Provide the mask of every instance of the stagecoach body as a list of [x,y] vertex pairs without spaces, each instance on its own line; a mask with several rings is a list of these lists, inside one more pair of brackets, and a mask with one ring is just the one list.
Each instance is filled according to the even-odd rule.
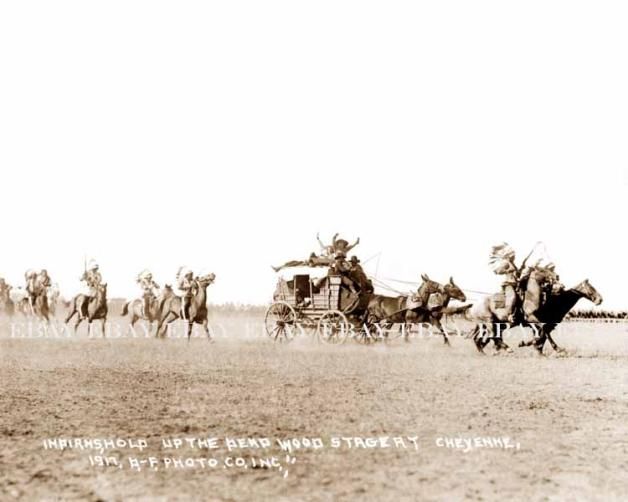
[[313,277],[309,274],[301,273],[293,275],[291,279],[279,277],[273,296],[273,302],[266,312],[265,321],[266,332],[274,340],[280,342],[291,341],[297,334],[314,330],[319,340],[328,343],[342,343],[350,332],[350,327],[359,320],[356,312],[366,301],[342,286],[342,277],[331,275],[321,278]]

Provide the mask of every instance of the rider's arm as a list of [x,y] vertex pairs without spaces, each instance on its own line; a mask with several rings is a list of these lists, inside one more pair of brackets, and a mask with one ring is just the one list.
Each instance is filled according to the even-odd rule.
[[316,236],[318,242],[321,249],[322,250],[324,250],[326,246],[324,244],[320,238],[320,234],[318,232]]
[[346,252],[348,252],[358,245],[360,241],[360,238],[358,237],[354,244],[351,245],[346,248]]

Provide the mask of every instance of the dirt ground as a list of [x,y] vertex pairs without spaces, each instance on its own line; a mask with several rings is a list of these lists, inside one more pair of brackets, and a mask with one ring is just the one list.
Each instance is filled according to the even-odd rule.
[[[91,339],[84,336],[52,338],[16,336],[5,323],[0,329],[0,375],[3,390],[0,399],[0,500],[425,500],[620,500],[628,495],[628,324],[569,324],[555,339],[569,351],[567,357],[537,357],[531,349],[517,349],[510,355],[480,356],[467,339],[453,338],[449,349],[438,339],[396,340],[388,344],[324,346],[303,338],[287,346],[274,345],[250,329],[251,320],[224,320],[222,334],[211,344],[199,336],[190,340],[117,337]],[[163,450],[161,438],[321,438],[327,447],[284,454],[276,445],[267,450]],[[48,438],[145,438],[150,446],[142,452],[117,447],[106,453],[122,466],[90,466],[88,450],[45,450],[42,442]],[[219,467],[132,471],[125,463],[129,457],[219,457]],[[332,437],[383,437],[417,437],[418,448],[331,448]],[[439,446],[445,438],[478,438],[508,437],[518,448],[474,448],[469,451]],[[228,468],[223,460],[229,456],[245,458],[277,456],[283,469]],[[513,347],[523,334],[514,334]]]

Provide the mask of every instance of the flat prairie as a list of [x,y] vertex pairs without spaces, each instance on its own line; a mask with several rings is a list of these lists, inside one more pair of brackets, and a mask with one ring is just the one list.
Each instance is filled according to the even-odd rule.
[[[287,345],[273,344],[256,329],[262,319],[214,319],[215,343],[208,343],[197,330],[189,343],[181,338],[161,340],[140,336],[86,337],[84,325],[76,336],[26,336],[23,326],[17,331],[5,322],[0,328],[0,499],[5,500],[489,500],[620,500],[628,495],[628,324],[566,323],[556,336],[557,343],[567,349],[567,356],[554,355],[548,345],[545,358],[526,348],[515,348],[524,333],[515,333],[507,340],[514,353],[480,356],[467,338],[453,337],[449,348],[438,338],[400,340],[366,346],[351,342],[338,346],[322,345],[304,336]],[[91,465],[98,453],[79,449],[44,449],[44,440],[51,438],[144,438],[149,446],[143,451],[117,447],[105,452],[111,466]],[[177,451],[164,448],[163,438],[268,438],[274,443],[270,449],[203,450],[186,445]],[[218,458],[218,467],[165,468],[133,470],[128,458]],[[405,447],[363,448],[358,444],[331,447],[332,438],[406,438]],[[280,451],[275,439],[321,438],[324,448]],[[450,447],[456,439],[507,438],[511,447]],[[254,461],[275,456],[282,467],[253,468]],[[237,457],[246,462],[246,468],[224,464]],[[111,319],[124,327],[124,318]],[[407,438],[416,438],[416,448]]]

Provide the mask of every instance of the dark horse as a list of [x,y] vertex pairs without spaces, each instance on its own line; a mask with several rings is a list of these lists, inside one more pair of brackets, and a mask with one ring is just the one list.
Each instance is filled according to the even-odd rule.
[[408,312],[412,308],[417,308],[421,306],[426,305],[431,294],[444,292],[443,286],[439,283],[430,279],[425,273],[421,277],[423,281],[413,298],[407,295],[392,297],[375,294],[371,296],[367,309],[371,322],[405,323]]
[[[602,302],[602,297],[587,279],[573,288],[550,294],[546,300],[535,313],[535,318],[533,322],[526,316],[519,315],[515,317],[515,322],[511,324],[502,322],[494,322],[501,326],[511,328],[517,326],[533,328],[539,334],[528,341],[522,341],[519,346],[534,346],[541,355],[546,340],[549,342],[553,349],[558,352],[565,352],[554,341],[551,334],[569,312],[581,298],[585,298],[597,305]],[[473,333],[473,338],[478,350],[482,353],[485,346],[493,339],[497,350],[508,348],[501,338],[495,335],[493,326],[489,325],[489,336],[481,337],[477,325]]]
[[95,295],[91,298],[84,294],[79,294],[74,297],[70,303],[70,311],[65,321],[66,325],[76,313],[77,317],[74,327],[75,332],[82,320],[87,320],[88,324],[88,336],[90,333],[91,325],[94,320],[102,320],[102,334],[105,338],[105,327],[108,313],[107,298],[107,283],[103,283],[97,287]]
[[546,339],[555,351],[564,353],[564,349],[558,346],[551,337],[551,334],[554,330],[563,320],[581,298],[585,298],[596,305],[600,305],[603,299],[600,293],[586,279],[574,287],[570,289],[551,294],[545,304],[541,305],[536,315],[537,319],[542,323],[539,332],[539,336],[528,341],[521,341],[519,347],[530,346],[534,346],[538,352],[542,354]]
[[[209,340],[211,339],[208,323],[207,296],[207,287],[215,281],[215,274],[211,273],[195,279],[195,284],[193,296],[190,303],[188,319],[186,320],[187,324],[187,335],[188,341],[190,340],[193,323],[201,324]],[[158,324],[156,334],[158,338],[164,336],[167,325],[182,317],[182,307],[183,305],[181,297],[175,295],[171,288],[167,286],[159,306]]]

